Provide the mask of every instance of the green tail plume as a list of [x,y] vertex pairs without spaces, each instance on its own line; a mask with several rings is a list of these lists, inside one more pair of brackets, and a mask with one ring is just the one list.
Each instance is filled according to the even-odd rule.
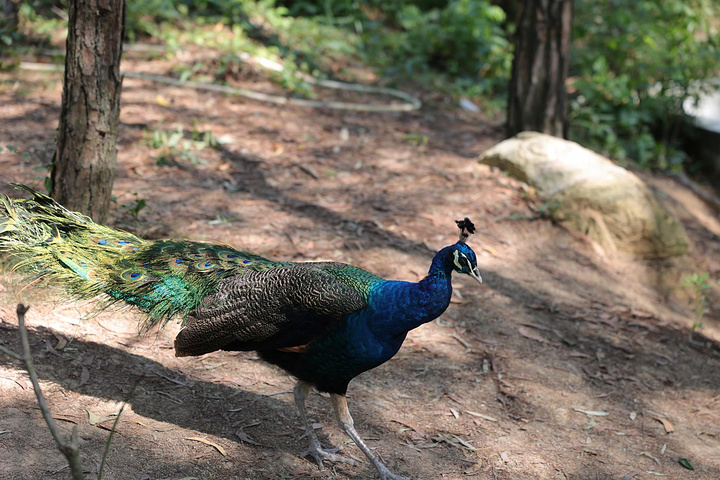
[[78,299],[88,299],[103,295],[109,300],[104,306],[119,302],[123,302],[137,307],[147,315],[142,327],[149,328],[158,323],[164,323],[178,315],[185,316],[199,305],[203,298],[215,291],[220,280],[226,276],[239,275],[248,270],[264,270],[284,265],[228,246],[176,240],[145,241],[129,233],[94,223],[89,217],[67,210],[52,199],[25,186],[17,186],[32,194],[32,199],[13,199],[0,195],[0,249],[10,257],[15,270],[33,277],[44,277],[61,285],[69,294]]

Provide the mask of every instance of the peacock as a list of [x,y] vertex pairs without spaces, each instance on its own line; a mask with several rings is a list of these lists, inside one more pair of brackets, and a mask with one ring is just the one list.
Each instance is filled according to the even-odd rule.
[[94,223],[90,218],[66,209],[48,196],[21,185],[33,199],[13,199],[0,195],[0,250],[7,253],[17,271],[58,282],[72,296],[79,299],[104,298],[103,307],[116,303],[131,304],[144,313],[142,328],[147,329],[180,316],[184,324],[174,341],[175,356],[196,356],[215,351],[256,351],[263,360],[280,367],[297,378],[293,396],[310,444],[301,456],[312,456],[321,468],[324,461],[354,464],[353,460],[337,454],[338,448],[323,448],[308,419],[305,402],[312,388],[329,393],[339,425],[376,468],[382,480],[405,478],[394,474],[370,451],[355,429],[345,396],[351,379],[387,361],[398,352],[409,331],[440,316],[448,307],[452,293],[451,276],[453,270],[482,282],[475,254],[465,241],[476,228],[468,218],[456,222],[461,231],[459,241],[438,251],[432,261],[427,276],[418,282],[390,281],[349,264],[330,262],[278,262],[225,245],[173,240],[145,241],[129,233]]

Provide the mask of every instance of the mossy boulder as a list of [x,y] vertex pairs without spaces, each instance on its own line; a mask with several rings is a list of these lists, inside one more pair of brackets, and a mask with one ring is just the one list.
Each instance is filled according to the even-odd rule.
[[625,252],[644,258],[665,258],[684,254],[688,249],[689,241],[683,226],[675,215],[669,211],[643,181],[631,172],[604,157],[573,142],[534,132],[524,132],[504,141],[482,154],[480,162],[500,169],[535,188],[543,201],[552,202],[557,208],[547,210],[553,219],[570,229],[589,235],[606,253]]

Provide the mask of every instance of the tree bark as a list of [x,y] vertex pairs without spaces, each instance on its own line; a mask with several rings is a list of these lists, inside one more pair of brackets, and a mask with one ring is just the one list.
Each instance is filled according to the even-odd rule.
[[520,3],[516,32],[514,56],[508,103],[507,134],[512,136],[522,131],[531,130],[566,138],[568,130],[567,115],[567,98],[566,81],[568,73],[570,42],[573,11],[573,0],[529,0]]
[[126,4],[125,0],[68,0],[69,23],[62,104],[57,146],[51,174],[51,196],[71,210],[87,214],[99,222],[104,222],[108,215],[117,154],[116,145],[122,83],[120,71]]
[[3,14],[2,21],[0,21],[0,27],[4,27],[8,32],[12,32],[16,31],[19,21],[18,12],[19,14],[19,5],[21,0],[3,0]]

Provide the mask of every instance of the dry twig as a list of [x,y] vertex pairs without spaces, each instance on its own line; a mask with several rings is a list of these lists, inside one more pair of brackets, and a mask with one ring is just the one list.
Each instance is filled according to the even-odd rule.
[[23,355],[18,355],[13,352],[9,352],[3,348],[4,353],[12,353],[13,358],[23,359],[32,384],[42,413],[45,421],[49,428],[52,436],[62,454],[67,458],[72,475],[73,480],[83,480],[84,478],[79,452],[79,442],[77,425],[73,426],[69,443],[61,438],[56,424],[52,416],[40,387],[31,352],[24,317],[29,308],[22,304],[18,304],[17,309],[17,314],[19,326],[19,332],[21,343],[23,350]]

